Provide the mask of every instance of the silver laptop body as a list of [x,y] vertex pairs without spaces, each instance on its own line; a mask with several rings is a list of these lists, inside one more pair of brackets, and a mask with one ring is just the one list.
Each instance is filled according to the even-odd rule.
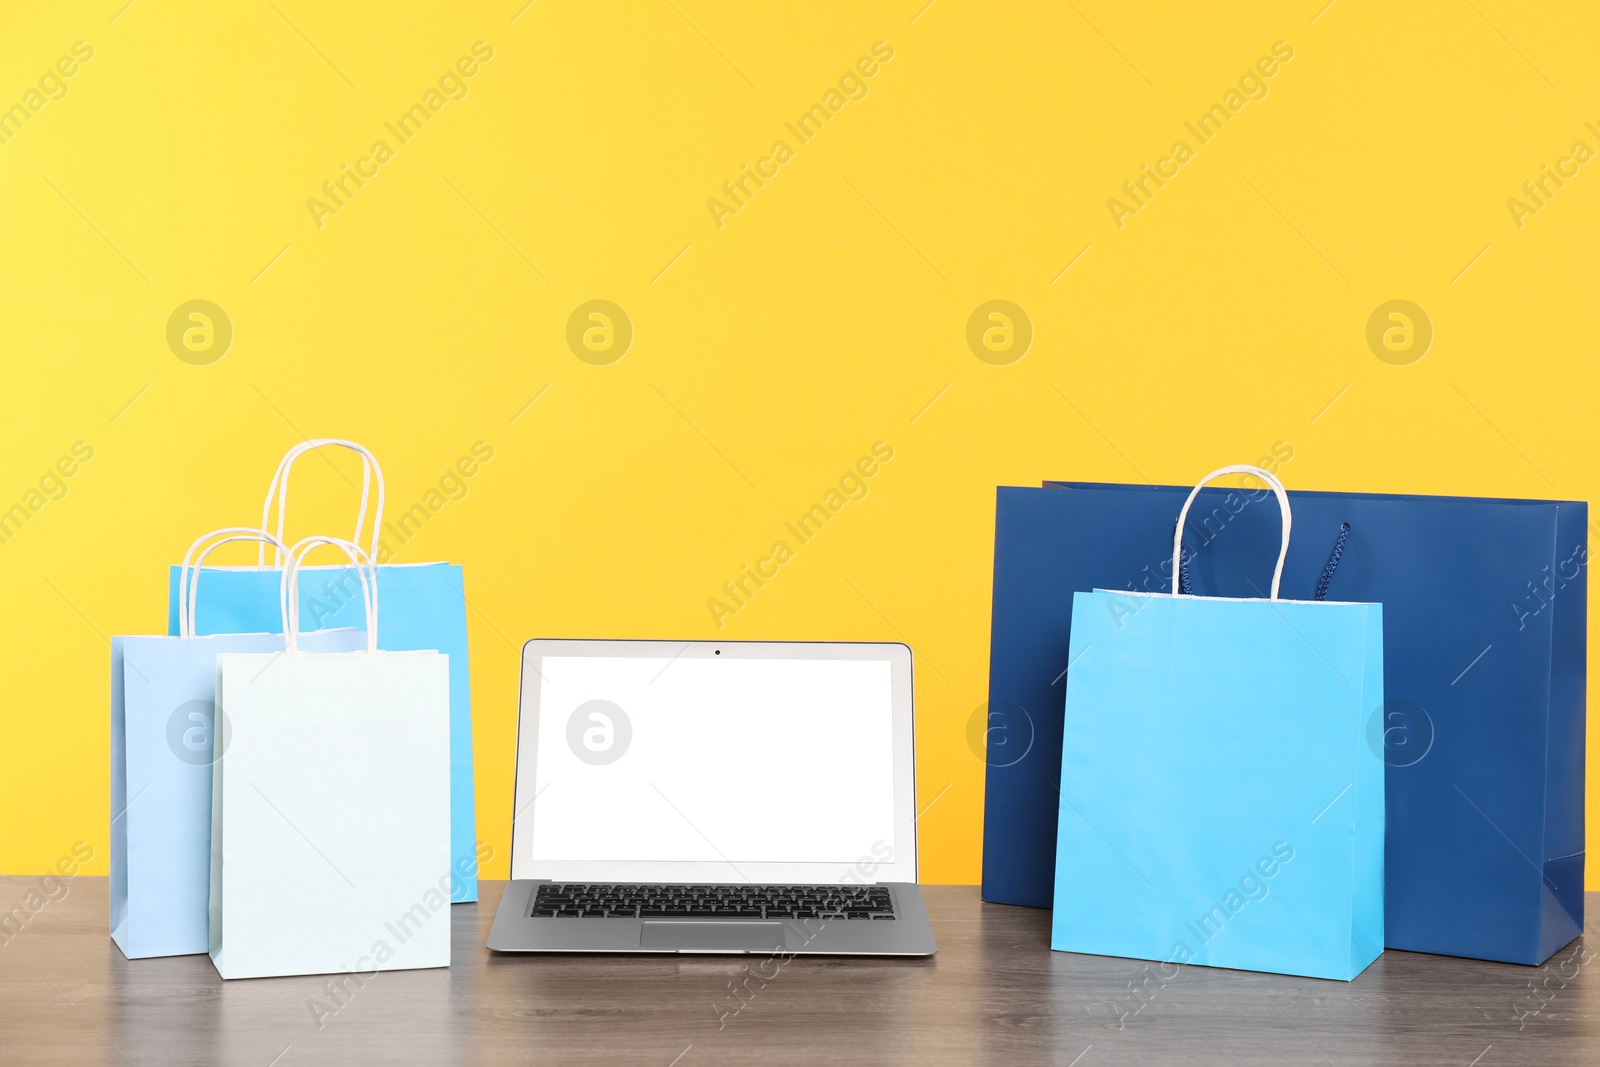
[[613,641],[537,639],[523,646],[510,883],[500,901],[487,946],[499,952],[567,952],[930,955],[937,949],[917,879],[911,653],[899,643]]

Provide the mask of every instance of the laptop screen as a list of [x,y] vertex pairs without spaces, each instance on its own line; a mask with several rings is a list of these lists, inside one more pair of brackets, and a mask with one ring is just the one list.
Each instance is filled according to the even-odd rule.
[[661,656],[544,656],[538,664],[539,710],[529,860],[617,863],[700,862],[730,866],[763,863],[838,864],[841,871],[865,856],[895,857],[895,764],[891,667],[887,660],[671,656],[666,645]]

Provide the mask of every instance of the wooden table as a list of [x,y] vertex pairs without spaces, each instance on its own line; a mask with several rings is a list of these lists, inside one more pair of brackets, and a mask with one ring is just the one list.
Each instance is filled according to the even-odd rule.
[[[481,904],[454,906],[452,968],[379,974],[337,1001],[327,996],[327,978],[257,979],[223,984],[204,955],[127,962],[108,938],[106,880],[80,877],[66,882],[66,895],[44,904],[17,932],[0,926],[0,1064],[273,1065],[331,1064],[638,1064],[650,1067],[726,1062],[757,1064],[1146,1064],[1166,1060],[1182,1064],[1600,1065],[1600,959],[1579,940],[1539,969],[1390,951],[1351,984],[1188,967],[1176,974],[1134,961],[1049,952],[1047,912],[980,903],[974,887],[929,887],[926,892],[941,952],[931,960],[795,959],[779,967],[758,957],[500,957],[483,947],[503,883],[484,883]],[[42,884],[39,878],[0,877],[0,919]]]

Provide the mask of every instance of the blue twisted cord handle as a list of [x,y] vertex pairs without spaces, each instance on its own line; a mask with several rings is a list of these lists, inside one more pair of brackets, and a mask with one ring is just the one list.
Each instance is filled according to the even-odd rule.
[[[1351,527],[1346,521],[1341,526],[1329,559],[1323,570],[1316,587],[1314,600],[1321,601],[1326,599],[1331,581],[1343,556]],[[1187,546],[1183,544],[1179,561],[1179,592],[1185,595],[1192,595],[1192,585],[1189,562],[1194,556]]]
[[1328,592],[1328,588],[1344,552],[1349,533],[1351,528],[1349,522],[1341,523],[1340,530],[1328,561],[1318,581],[1313,600],[1320,601],[1325,600]]

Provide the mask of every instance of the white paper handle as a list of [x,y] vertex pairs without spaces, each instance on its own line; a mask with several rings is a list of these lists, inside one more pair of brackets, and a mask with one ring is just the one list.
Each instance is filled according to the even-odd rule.
[[[267,531],[274,497],[277,501],[276,537],[281,541],[283,537],[288,496],[289,476],[294,463],[305,452],[324,446],[339,446],[358,453],[363,459],[363,478],[360,505],[352,541],[359,544],[366,519],[371,483],[375,478],[377,491],[368,556],[376,560],[383,515],[385,494],[382,470],[373,453],[364,446],[354,441],[330,438],[307,439],[291,448],[280,461],[264,502],[260,530]],[[265,565],[264,543],[258,554],[258,565]],[[275,549],[274,566],[282,565],[280,553]]]
[[304,556],[319,545],[331,545],[344,551],[355,566],[361,585],[365,610],[368,652],[377,652],[378,610],[376,576],[368,554],[352,541],[326,536],[312,536],[303,539],[287,550],[287,558],[280,584],[280,604],[285,617],[286,652],[298,652],[299,618],[299,574]]
[[277,552],[285,549],[279,539],[259,529],[248,527],[227,527],[207,533],[193,542],[185,554],[180,572],[179,599],[179,630],[182,637],[195,637],[195,622],[199,574],[205,557],[220,545],[236,541],[261,541],[263,554],[266,543],[274,545]]
[[1292,518],[1288,499],[1282,483],[1270,472],[1254,465],[1238,464],[1217,469],[1206,475],[1191,491],[1181,510],[1174,535],[1173,565],[1174,569],[1173,585],[1176,591],[1179,583],[1179,569],[1181,565],[1182,537],[1190,508],[1202,488],[1208,483],[1219,477],[1230,474],[1244,474],[1253,476],[1266,483],[1274,494],[1280,507],[1282,518],[1282,533],[1281,546],[1271,584],[1271,599],[1279,600],[1279,589],[1290,540]]

